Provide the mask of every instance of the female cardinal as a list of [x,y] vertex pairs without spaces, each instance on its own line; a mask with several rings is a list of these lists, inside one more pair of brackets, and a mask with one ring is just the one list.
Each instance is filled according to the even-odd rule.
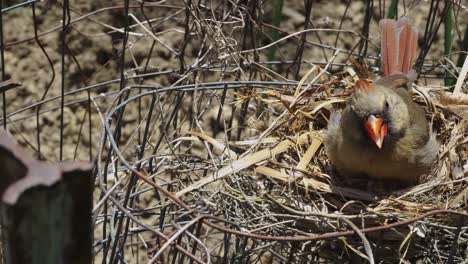
[[324,143],[329,158],[336,167],[339,173],[344,176],[367,176],[373,178],[395,180],[404,184],[412,184],[417,182],[420,175],[429,172],[432,164],[438,154],[438,144],[434,135],[430,132],[424,111],[421,107],[412,101],[411,96],[407,89],[401,85],[410,81],[408,75],[416,52],[417,32],[405,18],[397,21],[384,19],[379,22],[382,34],[382,52],[383,78],[373,83],[366,80],[360,80],[356,83],[354,92],[343,111],[332,113],[330,118]]

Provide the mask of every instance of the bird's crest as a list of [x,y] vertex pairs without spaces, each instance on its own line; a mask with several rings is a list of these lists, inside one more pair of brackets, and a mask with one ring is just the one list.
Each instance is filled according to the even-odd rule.
[[373,89],[373,83],[368,80],[364,79],[360,79],[356,81],[354,86],[356,91],[368,92],[369,91],[372,89]]

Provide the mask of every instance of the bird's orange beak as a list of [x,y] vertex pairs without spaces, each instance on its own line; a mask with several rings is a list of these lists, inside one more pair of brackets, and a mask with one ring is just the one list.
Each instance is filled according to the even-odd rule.
[[383,144],[384,139],[387,134],[387,129],[388,131],[387,125],[383,123],[383,119],[381,117],[377,117],[371,114],[365,122],[365,126],[369,136],[375,143],[379,149],[381,149]]

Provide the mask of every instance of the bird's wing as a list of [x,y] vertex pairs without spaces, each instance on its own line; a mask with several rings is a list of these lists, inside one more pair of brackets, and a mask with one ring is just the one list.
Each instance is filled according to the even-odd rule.
[[416,151],[415,156],[416,162],[424,166],[431,166],[431,165],[436,158],[438,154],[438,150],[440,146],[439,142],[437,142],[435,133],[430,133],[430,134],[429,138],[425,145]]
[[328,131],[334,133],[340,129],[342,128],[340,127],[341,121],[342,111],[334,111],[332,112],[331,112],[328,125]]
[[335,111],[331,112],[328,124],[326,136],[324,140],[324,144],[326,148],[326,150],[330,158],[333,160],[336,158],[337,153],[339,144],[341,144],[342,137],[341,128],[341,123],[342,111]]
[[385,76],[375,81],[376,85],[381,85],[386,87],[395,89],[398,88],[403,87],[409,84],[410,80],[408,78],[406,74],[398,73],[390,75],[386,76]]
[[410,106],[414,103],[412,99],[411,94],[408,90],[402,87],[395,89],[394,90],[398,96],[400,96],[402,98],[406,105]]
[[[403,155],[407,155],[415,162],[419,163],[418,159],[428,160],[433,159],[433,155],[437,154],[437,150],[435,150],[435,154],[433,154],[435,145],[437,145],[434,135],[430,135],[429,131],[429,127],[424,110],[421,106],[412,101],[411,95],[405,88],[400,88],[394,90],[403,100],[407,107],[407,114],[409,117],[409,125],[406,129],[405,135],[400,140],[399,148],[397,151]],[[431,151],[431,153],[423,153],[426,151]]]

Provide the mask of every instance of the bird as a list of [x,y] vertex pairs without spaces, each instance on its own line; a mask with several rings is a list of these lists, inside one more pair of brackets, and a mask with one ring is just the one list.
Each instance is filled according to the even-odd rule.
[[428,174],[438,154],[439,145],[434,134],[430,128],[423,108],[412,100],[408,83],[417,76],[411,68],[416,52],[418,32],[405,17],[396,21],[391,19],[384,19],[379,22],[382,38],[381,43],[383,78],[375,80],[360,79],[355,83],[355,87],[343,110],[333,111],[330,116],[324,142],[326,153],[329,159],[341,176],[348,177],[360,177],[365,176],[371,179],[391,181],[403,185],[417,184],[423,174]]

